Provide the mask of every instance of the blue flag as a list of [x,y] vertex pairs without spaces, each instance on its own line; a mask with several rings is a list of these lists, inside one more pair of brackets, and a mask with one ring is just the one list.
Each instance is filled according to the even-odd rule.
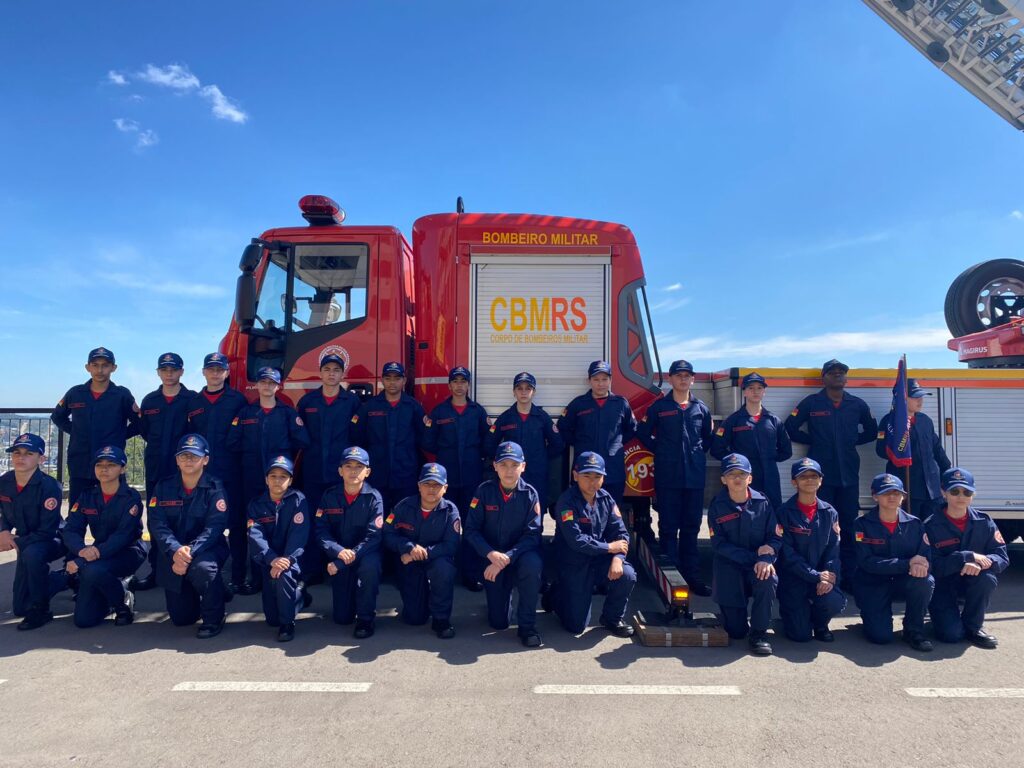
[[889,422],[887,426],[885,437],[886,443],[886,453],[890,462],[899,468],[912,465],[910,430],[910,417],[907,405],[907,380],[906,361],[904,356],[899,362],[897,379],[893,388],[893,396]]

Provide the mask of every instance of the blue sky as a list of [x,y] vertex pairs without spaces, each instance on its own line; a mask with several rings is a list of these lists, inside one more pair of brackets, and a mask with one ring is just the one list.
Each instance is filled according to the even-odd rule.
[[118,352],[118,380],[140,396],[156,387],[155,358],[161,351],[179,351],[187,361],[186,383],[198,387],[201,356],[216,347],[230,320],[239,253],[249,238],[272,226],[300,223],[295,201],[305,193],[326,193],[343,203],[351,222],[398,225],[407,235],[416,216],[453,209],[458,194],[470,210],[551,213],[620,221],[634,230],[644,256],[662,360],[685,356],[705,371],[745,365],[816,365],[835,355],[856,366],[890,367],[906,351],[912,368],[959,365],[946,346],[942,302],[951,279],[974,262],[1017,253],[1024,227],[1024,198],[1013,170],[1022,162],[1022,137],[919,55],[862,3],[530,2],[466,2],[82,4],[13,4],[5,12],[0,93],[0,220],[7,244],[1,264],[0,332],[12,372],[0,382],[0,403],[13,406],[47,406],[80,380],[87,349],[102,344]]

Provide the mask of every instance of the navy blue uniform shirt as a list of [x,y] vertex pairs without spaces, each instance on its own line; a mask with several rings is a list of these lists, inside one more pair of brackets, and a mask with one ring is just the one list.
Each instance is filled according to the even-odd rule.
[[77,557],[77,553],[86,547],[85,536],[88,529],[94,540],[93,544],[100,553],[101,559],[109,558],[133,546],[144,552],[142,540],[142,520],[143,502],[139,493],[128,485],[123,476],[119,488],[109,502],[105,502],[101,488],[97,485],[85,491],[77,502],[72,506],[62,533],[63,540],[73,560],[81,567],[86,561],[82,558]]
[[301,418],[294,408],[278,400],[269,413],[265,413],[258,401],[244,406],[233,421],[229,439],[229,447],[241,457],[242,467],[251,485],[257,476],[263,478],[269,462],[278,455],[284,455],[294,459],[297,453],[310,444],[309,435]]
[[[629,541],[629,535],[619,510],[612,496],[602,488],[598,491],[592,504],[588,503],[575,483],[562,493],[556,503],[557,532],[555,538],[556,560],[561,567],[588,564],[592,558],[607,556],[610,543],[620,540]],[[625,560],[625,555],[617,554],[614,556]]]
[[838,408],[823,389],[804,398],[786,419],[785,426],[792,442],[809,445],[808,455],[822,466],[823,486],[858,486],[860,461],[856,446],[872,442],[877,436],[877,424],[864,400],[845,392]]
[[809,583],[819,583],[822,570],[838,575],[840,567],[839,552],[840,531],[837,511],[829,504],[818,498],[814,517],[810,522],[797,505],[798,496],[795,494],[782,505],[777,515],[777,519],[783,530],[780,570],[782,574],[795,577]]
[[711,446],[712,430],[712,419],[710,411],[703,402],[692,396],[685,405],[677,403],[670,392],[650,405],[639,427],[639,438],[653,454],[656,486],[669,489],[688,488],[695,489],[705,487],[706,455]]
[[378,488],[389,489],[411,488],[416,486],[420,465],[420,451],[423,441],[427,418],[422,407],[415,399],[403,392],[397,406],[392,406],[382,392],[363,403],[353,421],[353,444],[363,447],[369,454],[374,473],[375,484]]
[[63,522],[61,511],[62,488],[54,478],[37,468],[19,493],[13,469],[0,476],[0,531],[15,532],[15,542],[20,549],[34,543],[50,541],[57,537]]
[[304,480],[322,486],[334,484],[338,479],[338,469],[342,454],[353,443],[350,437],[353,416],[359,411],[360,399],[342,387],[336,397],[329,405],[321,387],[304,395],[299,401],[297,409],[304,422],[310,437],[310,445],[304,454],[302,469]]
[[228,482],[238,474],[238,455],[230,450],[228,445],[232,422],[248,402],[242,393],[225,385],[220,391],[211,396],[215,398],[212,402],[205,387],[192,396],[187,407],[188,431],[200,434],[205,437],[209,445],[210,459],[208,470],[212,475]]
[[900,509],[895,533],[891,535],[880,519],[878,506],[854,521],[855,541],[858,571],[877,576],[909,576],[909,565],[912,558],[919,555],[930,559],[930,549],[922,521]]
[[752,486],[766,495],[776,505],[781,504],[781,489],[777,464],[789,459],[793,455],[792,445],[783,423],[776,415],[763,408],[757,420],[743,406],[727,418],[715,431],[712,439],[710,452],[713,457],[720,460],[731,453],[738,453],[746,457],[751,463],[753,479]]
[[302,554],[309,539],[310,529],[312,525],[304,494],[290,487],[279,502],[272,501],[268,490],[249,503],[247,514],[247,523],[251,557],[263,566],[270,567],[272,562],[279,557],[288,558],[293,566]]
[[447,468],[449,485],[456,488],[474,488],[481,483],[484,466],[484,442],[489,428],[485,409],[470,399],[461,414],[453,407],[450,397],[432,409],[424,434],[423,445],[424,450],[436,456],[436,462]]
[[[921,412],[915,414],[910,430],[912,463],[910,469],[910,491],[912,499],[941,499],[940,474],[952,466],[930,417]],[[878,456],[887,460],[886,472],[905,480],[905,469],[896,466],[889,461],[886,451],[886,431],[891,420],[891,414],[886,414],[879,423],[875,449]]]
[[131,392],[126,388],[111,382],[105,392],[98,398],[94,398],[91,389],[91,382],[72,387],[58,403],[51,416],[51,421],[62,430],[70,434],[67,457],[68,468],[71,477],[93,479],[93,457],[101,448],[110,445],[124,449],[127,439],[139,433],[139,409]]
[[383,522],[383,502],[380,494],[365,481],[360,491],[350,504],[341,482],[325,491],[315,514],[315,527],[317,540],[330,561],[336,559],[343,548],[354,551],[358,560],[360,556],[379,551],[381,545]]
[[549,480],[548,461],[560,455],[564,448],[564,442],[550,415],[540,407],[531,404],[531,409],[524,420],[514,405],[502,412],[488,431],[485,443],[486,458],[492,462],[500,442],[516,442],[523,450],[526,463],[523,479],[537,491],[542,508],[546,507]]
[[924,525],[931,550],[931,561],[933,574],[937,579],[958,575],[967,562],[974,562],[974,552],[985,555],[992,560],[991,573],[1000,574],[1009,566],[1008,554],[1005,542],[997,526],[988,515],[973,508],[968,508],[966,528],[962,533],[945,515],[946,505],[941,510],[929,516]]
[[162,586],[180,583],[181,578],[171,571],[173,554],[183,546],[190,546],[193,559],[207,552],[212,552],[226,559],[228,546],[223,533],[227,525],[227,506],[221,481],[208,473],[204,472],[195,488],[188,494],[183,487],[180,475],[159,480],[148,504],[149,525],[158,554],[156,575]]
[[417,543],[428,551],[428,561],[444,557],[453,559],[459,548],[461,525],[459,513],[454,504],[444,497],[425,519],[421,511],[419,495],[407,497],[399,502],[383,522],[383,543],[387,550],[406,555]]
[[567,445],[573,448],[576,455],[589,451],[598,453],[605,459],[607,474],[606,482],[610,484],[621,484],[625,482],[625,464],[624,443],[629,441],[636,434],[637,424],[628,400],[611,392],[601,406],[590,391],[573,399],[565,409],[558,421],[558,429]]
[[470,544],[483,559],[492,551],[503,552],[514,563],[519,555],[526,551],[539,551],[541,542],[542,516],[538,495],[535,489],[520,479],[507,500],[499,481],[490,479],[479,486],[471,503],[467,518],[465,535]]
[[139,432],[146,442],[144,453],[145,476],[147,483],[151,485],[160,479],[177,473],[175,454],[178,441],[187,433],[188,411],[194,393],[183,386],[169,403],[160,388],[148,394],[142,400]]

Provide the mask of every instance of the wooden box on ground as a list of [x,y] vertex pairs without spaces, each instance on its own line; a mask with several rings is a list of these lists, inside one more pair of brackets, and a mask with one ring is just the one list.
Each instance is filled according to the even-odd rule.
[[658,620],[663,618],[655,614],[650,614],[650,621],[641,610],[634,613],[633,622],[641,642],[644,646],[661,647],[724,647],[729,645],[729,637],[713,614],[696,614],[691,620],[680,623],[663,623]]

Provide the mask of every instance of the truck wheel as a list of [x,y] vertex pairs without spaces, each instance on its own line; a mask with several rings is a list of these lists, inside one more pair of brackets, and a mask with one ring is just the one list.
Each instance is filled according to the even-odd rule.
[[945,301],[945,316],[949,330],[955,338],[985,330],[1005,323],[1014,315],[1024,315],[1024,261],[1013,259],[995,259],[972,266],[959,275],[949,287]]
[[1024,521],[1012,520],[1014,521],[998,520],[997,525],[1007,545],[1011,543],[1020,536],[1024,535]]

